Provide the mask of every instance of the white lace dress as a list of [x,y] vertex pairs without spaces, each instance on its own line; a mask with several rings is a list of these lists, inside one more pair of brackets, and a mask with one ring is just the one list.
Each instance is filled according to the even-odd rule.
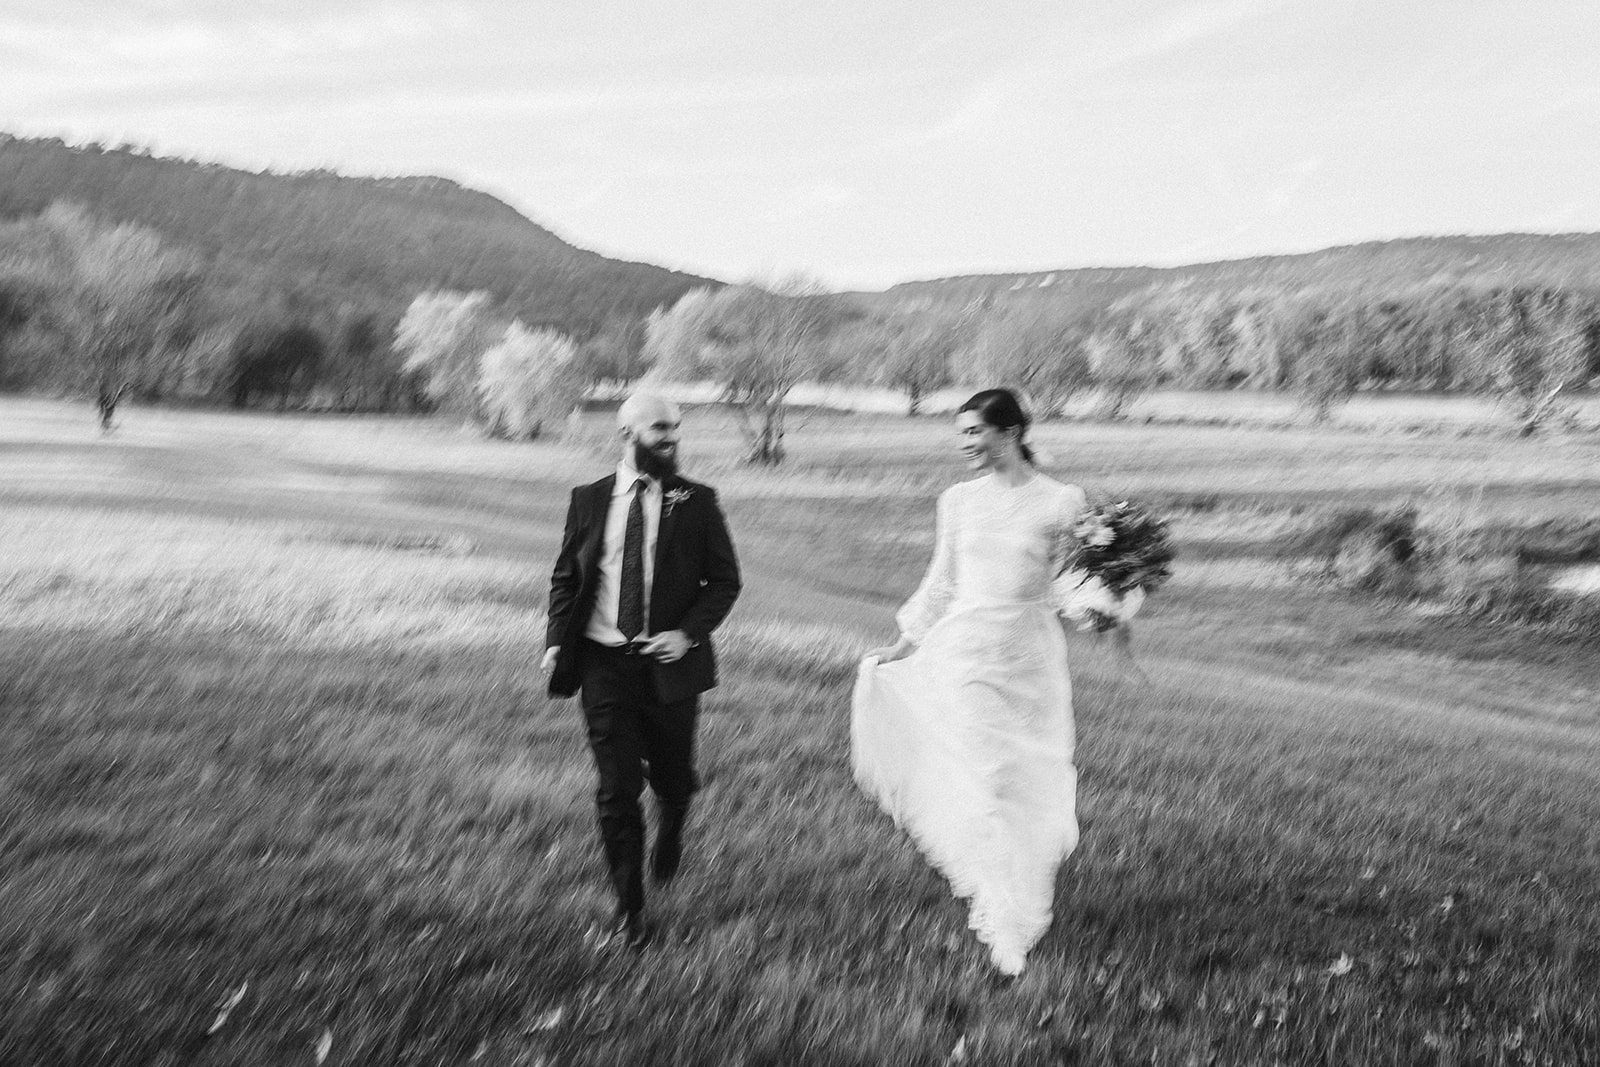
[[970,901],[969,923],[1001,972],[1020,974],[1028,951],[1049,927],[1056,871],[1078,842],[1074,733],[1066,646],[1056,612],[1067,610],[1078,590],[1076,576],[1056,579],[1059,530],[1068,529],[1087,504],[1082,490],[1036,474],[1026,485],[1008,489],[990,476],[952,486],[938,500],[935,556],[919,589],[896,616],[902,632],[919,645],[909,657],[884,665],[869,657],[860,667],[852,705],[852,760],[855,779],[909,835],[958,896]]

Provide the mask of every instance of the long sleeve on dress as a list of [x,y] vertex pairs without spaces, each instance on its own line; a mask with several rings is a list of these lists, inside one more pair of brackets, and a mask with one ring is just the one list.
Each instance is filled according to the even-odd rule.
[[936,541],[932,561],[918,589],[895,616],[902,635],[914,642],[921,643],[928,632],[946,613],[955,599],[957,589],[953,518],[953,489],[940,494],[936,510]]

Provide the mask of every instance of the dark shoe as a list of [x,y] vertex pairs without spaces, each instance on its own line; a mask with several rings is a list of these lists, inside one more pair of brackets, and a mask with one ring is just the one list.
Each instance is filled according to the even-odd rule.
[[658,884],[664,884],[670,882],[678,872],[681,860],[681,835],[676,832],[659,834],[651,854],[651,870],[653,881]]
[[641,951],[650,941],[650,932],[640,911],[623,911],[616,914],[608,932],[607,947],[622,948],[635,952]]

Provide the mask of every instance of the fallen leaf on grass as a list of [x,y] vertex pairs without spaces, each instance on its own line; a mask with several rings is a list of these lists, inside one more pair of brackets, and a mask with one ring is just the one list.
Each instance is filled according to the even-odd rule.
[[558,1006],[543,1013],[534,1020],[525,1028],[524,1033],[553,1030],[561,1024],[565,1016],[565,1007]]
[[1343,954],[1328,967],[1327,973],[1333,976],[1342,976],[1351,972],[1355,961],[1347,954]]
[[967,1054],[966,1044],[967,1045],[966,1037],[963,1034],[952,1049],[947,1060],[948,1063],[961,1063],[965,1061]]
[[315,1062],[319,1064],[323,1063],[331,1051],[333,1036],[330,1029],[325,1029],[315,1044],[314,1048]]
[[248,990],[248,982],[246,981],[224,998],[218,1009],[218,1014],[206,1032],[208,1035],[216,1033],[226,1022],[231,1012],[242,1000]]
[[1274,1029],[1282,1029],[1287,1022],[1287,1005],[1279,1004],[1270,1008],[1266,1006],[1258,1007],[1252,1022],[1253,1029],[1261,1029],[1269,1020],[1273,1025]]

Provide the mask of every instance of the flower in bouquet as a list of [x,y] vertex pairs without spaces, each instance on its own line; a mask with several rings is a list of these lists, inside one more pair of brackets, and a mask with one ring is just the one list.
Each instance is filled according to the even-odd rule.
[[1059,546],[1060,574],[1079,572],[1078,591],[1069,599],[1069,615],[1085,618],[1084,628],[1107,631],[1125,623],[1139,608],[1146,594],[1154,592],[1171,577],[1171,562],[1175,555],[1165,521],[1137,502],[1123,501],[1092,506],[1062,533]]

